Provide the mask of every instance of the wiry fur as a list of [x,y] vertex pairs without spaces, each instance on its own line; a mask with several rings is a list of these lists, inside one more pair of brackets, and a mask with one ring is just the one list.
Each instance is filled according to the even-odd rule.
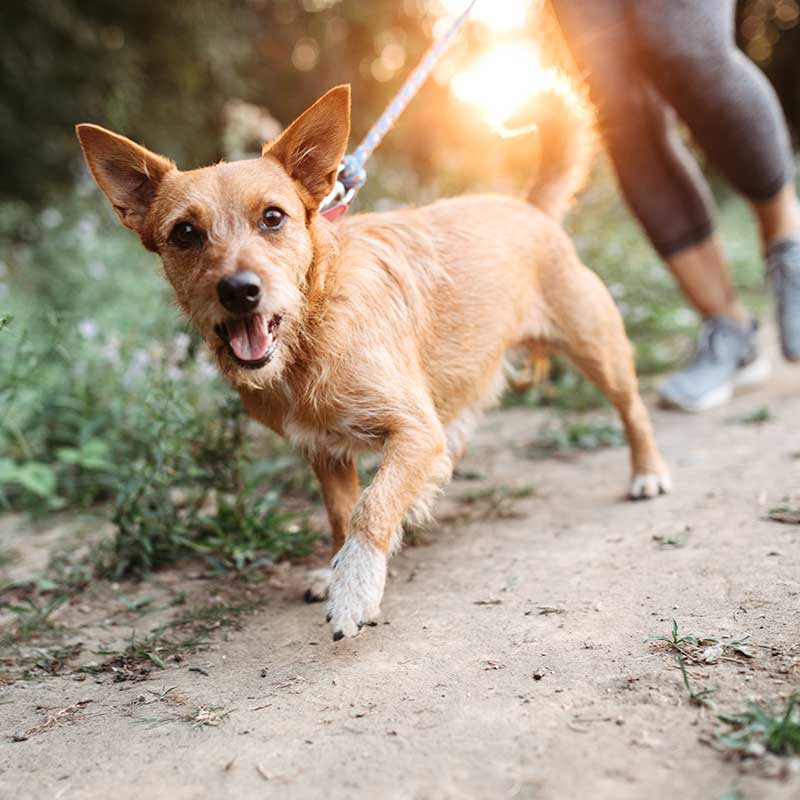
[[560,223],[574,198],[585,186],[597,146],[597,139],[591,107],[587,99],[575,89],[563,74],[552,72],[548,74],[547,86],[535,96],[535,113],[537,121],[539,156],[535,173],[528,187],[527,200]]
[[[331,188],[347,140],[349,93],[341,86],[318,101],[256,159],[183,173],[129,141],[91,125],[78,131],[92,172],[127,224],[160,255],[179,302],[217,356],[224,373],[253,417],[285,436],[306,453],[320,481],[331,524],[335,554],[329,609],[335,634],[352,635],[378,611],[387,558],[398,544],[404,516],[427,514],[436,492],[447,482],[472,426],[501,390],[505,352],[517,347],[541,357],[556,349],[566,353],[607,395],[622,416],[630,444],[634,490],[648,496],[668,489],[668,475],[654,443],[647,414],[638,394],[631,350],[615,305],[599,279],[579,262],[574,249],[556,221],[585,177],[583,119],[564,106],[543,118],[541,164],[532,198],[540,208],[504,196],[482,195],[443,200],[425,208],[354,216],[334,224],[316,214],[320,201]],[[217,282],[241,269],[258,274],[264,289],[257,312],[268,318],[281,317],[276,355],[265,366],[249,370],[235,363],[213,329],[230,317],[217,299]],[[188,252],[173,247],[169,232],[178,220],[188,220],[206,234],[201,246]],[[361,493],[355,463],[359,452],[379,451],[384,457],[373,483]],[[258,220],[265,207],[279,207],[287,213],[284,227],[274,233],[258,228]],[[155,164],[158,182],[148,187],[144,165]],[[142,186],[130,181],[131,163],[141,164]],[[324,590],[325,575],[317,577],[312,599]],[[116,164],[123,163],[125,175],[116,181]]]

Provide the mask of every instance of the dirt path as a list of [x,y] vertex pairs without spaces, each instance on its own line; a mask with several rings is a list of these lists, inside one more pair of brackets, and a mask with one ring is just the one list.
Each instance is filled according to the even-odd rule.
[[[713,712],[690,704],[669,648],[644,642],[650,636],[667,635],[674,617],[683,631],[699,631],[717,638],[750,634],[756,659],[729,654],[714,664],[689,667],[693,688],[712,688],[717,712],[743,711],[752,698],[776,702],[800,686],[800,527],[767,521],[766,510],[800,491],[798,377],[784,368],[767,390],[739,398],[732,406],[699,419],[655,412],[657,434],[674,472],[676,493],[649,504],[617,501],[628,470],[624,449],[605,450],[570,461],[524,459],[517,448],[533,436],[542,417],[521,410],[499,412],[488,418],[463,468],[487,476],[477,486],[531,486],[536,493],[513,500],[513,514],[464,499],[477,481],[456,481],[440,509],[447,522],[420,546],[408,548],[393,561],[382,624],[352,641],[331,644],[321,608],[299,603],[300,569],[295,569],[270,591],[268,605],[245,619],[240,629],[217,635],[211,648],[138,682],[114,683],[107,675],[79,682],[68,676],[16,683],[0,692],[0,795],[4,798],[325,798],[723,798],[800,798],[800,776],[787,760],[742,764],[725,759],[708,744],[718,726]],[[767,404],[772,420],[750,426],[729,420]],[[763,776],[775,770],[793,773],[786,778]],[[19,731],[30,733],[26,741],[10,741]]]

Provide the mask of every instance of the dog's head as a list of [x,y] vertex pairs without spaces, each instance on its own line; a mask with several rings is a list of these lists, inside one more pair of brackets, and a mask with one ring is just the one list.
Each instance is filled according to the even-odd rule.
[[159,254],[179,303],[219,359],[223,372],[237,385],[264,385],[275,379],[292,360],[306,308],[309,272],[315,256],[312,226],[321,201],[332,190],[349,135],[350,89],[341,85],[329,91],[297,119],[274,141],[264,146],[261,158],[185,171],[178,170],[173,162],[99,126],[82,124],[76,130],[91,173],[123,223],[138,234],[145,247]]

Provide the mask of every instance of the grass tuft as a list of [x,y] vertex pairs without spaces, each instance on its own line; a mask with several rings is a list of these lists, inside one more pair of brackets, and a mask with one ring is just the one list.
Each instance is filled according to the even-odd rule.
[[603,449],[623,446],[626,441],[624,433],[616,424],[586,420],[572,421],[562,418],[557,421],[551,421],[544,424],[539,432],[537,439],[526,448],[526,455],[530,458],[571,457],[580,452],[589,452]]
[[800,524],[800,508],[797,508],[785,506],[781,506],[770,509],[768,513],[768,518],[774,521],[787,524]]
[[677,621],[673,619],[669,636],[650,637],[646,642],[666,644],[668,648],[689,663],[702,663],[707,664],[735,656],[741,656],[748,659],[754,658],[755,654],[751,644],[749,633],[738,637],[728,637],[721,639],[694,632],[681,634]]
[[747,756],[761,756],[767,752],[782,756],[800,755],[800,708],[797,694],[792,694],[782,710],[775,711],[753,703],[747,712],[734,715],[722,715],[718,718],[729,727],[729,731],[718,736],[719,743],[723,746]]
[[744,425],[758,425],[772,421],[774,417],[768,406],[764,405],[744,414],[729,419],[728,421],[732,423]]
[[284,495],[297,481],[297,459],[287,466],[285,449],[247,421],[238,398],[221,380],[202,341],[178,318],[155,262],[129,233],[116,226],[100,200],[72,196],[61,205],[50,228],[39,225],[39,213],[20,204],[0,203],[0,463],[0,507],[44,515],[59,510],[96,509],[115,523],[116,535],[95,554],[100,574],[114,578],[142,575],[187,556],[206,556],[225,568],[240,569],[253,561],[307,553],[313,540],[304,524],[281,513]]

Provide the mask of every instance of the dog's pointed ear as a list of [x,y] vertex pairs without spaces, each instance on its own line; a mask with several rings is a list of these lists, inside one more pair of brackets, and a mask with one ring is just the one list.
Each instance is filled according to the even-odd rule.
[[350,128],[350,85],[341,85],[331,89],[300,116],[274,141],[264,146],[263,155],[275,158],[284,168],[288,174],[305,188],[310,197],[312,210],[316,210],[324,198],[334,187],[338,168],[346,149]]
[[86,161],[91,173],[99,187],[111,203],[123,224],[143,237],[144,233],[144,221],[161,182],[166,174],[176,168],[171,160],[154,153],[126,138],[93,124],[81,124],[76,126],[76,132]]

